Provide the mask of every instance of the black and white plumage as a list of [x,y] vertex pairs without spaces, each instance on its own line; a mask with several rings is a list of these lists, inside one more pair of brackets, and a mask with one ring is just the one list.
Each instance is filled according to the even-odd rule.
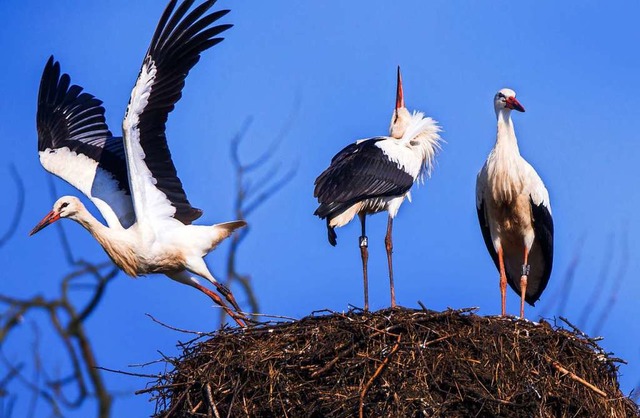
[[534,305],[546,287],[551,273],[553,261],[553,237],[554,229],[548,192],[539,176],[534,169],[520,154],[511,117],[511,110],[524,112],[524,108],[516,99],[514,90],[502,89],[495,96],[494,105],[498,121],[496,144],[478,175],[476,186],[476,206],[480,225],[486,246],[500,274],[501,304],[502,315],[506,315],[506,283],[521,296],[520,316],[524,318],[524,302]]
[[345,225],[353,219],[357,213],[360,217],[362,229],[360,244],[363,267],[365,303],[364,309],[368,309],[368,280],[367,276],[368,242],[365,232],[365,216],[387,210],[389,216],[386,241],[391,291],[391,305],[396,306],[393,280],[392,257],[392,222],[405,198],[410,198],[410,190],[413,185],[431,171],[435,155],[440,147],[440,128],[436,121],[420,112],[410,113],[404,105],[404,100],[401,76],[398,68],[396,107],[393,114],[390,129],[390,136],[365,139],[349,145],[333,157],[330,165],[315,181],[314,197],[318,198],[319,206],[314,214],[327,221],[328,236],[330,244],[336,246],[336,237],[335,228]]
[[45,66],[38,95],[37,126],[40,161],[45,169],[70,183],[90,198],[107,222],[108,228],[94,218],[77,198],[69,196],[62,197],[55,203],[52,211],[32,230],[31,235],[61,218],[69,218],[78,222],[91,232],[117,266],[132,277],[152,273],[163,273],[175,280],[195,287],[207,294],[240,324],[245,325],[241,313],[231,311],[218,295],[200,284],[194,276],[200,276],[212,282],[238,312],[239,307],[229,290],[215,280],[202,258],[236,229],[245,225],[244,220],[209,226],[190,225],[203,213],[190,205],[171,158],[165,134],[165,125],[169,115],[178,101],[188,73],[199,60],[201,53],[223,40],[218,35],[232,26],[227,24],[211,25],[229,12],[225,10],[208,13],[216,0],[208,0],[190,10],[195,0],[171,0],[163,13],[146,54],[123,121],[123,137],[114,137],[105,123],[103,103],[77,85],[71,85],[70,76],[61,73],[59,64],[51,57]]

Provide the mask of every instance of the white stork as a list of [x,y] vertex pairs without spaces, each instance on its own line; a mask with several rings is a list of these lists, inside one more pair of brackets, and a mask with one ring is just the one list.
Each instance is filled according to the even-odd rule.
[[367,271],[368,249],[368,240],[365,230],[366,215],[384,211],[388,211],[388,223],[385,241],[388,262],[391,298],[391,307],[396,306],[392,261],[392,230],[393,220],[405,198],[411,199],[410,190],[413,184],[431,172],[435,155],[440,148],[440,128],[436,121],[420,112],[410,113],[404,104],[403,90],[400,69],[398,67],[397,78],[396,105],[391,119],[390,136],[375,137],[361,140],[349,145],[333,157],[330,165],[315,181],[314,197],[318,198],[319,206],[314,214],[322,219],[326,219],[330,244],[335,246],[337,237],[334,228],[344,226],[358,214],[361,222],[362,234],[359,239],[363,268],[364,290],[364,309],[368,311],[368,276]]
[[546,287],[552,270],[553,254],[553,224],[548,192],[539,176],[531,165],[520,155],[511,115],[512,110],[525,111],[522,105],[516,100],[514,90],[502,89],[495,95],[494,106],[497,118],[497,139],[494,147],[477,177],[476,190],[476,205],[478,217],[485,243],[500,274],[501,306],[501,315],[506,316],[506,283],[521,296],[520,317],[524,319],[524,302],[534,305]]
[[[188,201],[170,155],[165,134],[165,124],[171,111],[180,98],[185,79],[191,69],[199,60],[202,52],[222,41],[217,35],[233,26],[227,24],[210,26],[229,12],[222,10],[206,14],[216,0],[205,1],[187,14],[194,1],[185,0],[176,8],[177,0],[171,0],[161,17],[144,60],[123,121],[123,137],[114,137],[106,124],[102,102],[76,85],[70,85],[70,75],[60,73],[60,65],[51,57],[45,66],[39,90],[37,114],[38,148],[41,163],[46,170],[62,178],[85,194],[97,207],[109,227],[104,225],[91,215],[78,198],[66,195],[56,201],[51,212],[31,231],[32,235],[61,218],[68,218],[79,223],[93,235],[116,265],[129,275],[134,277],[151,273],[163,273],[172,279],[199,289],[219,305],[241,326],[245,325],[243,316],[231,292],[214,278],[202,259],[236,229],[247,225],[243,220],[208,226],[190,225],[203,214]],[[218,295],[200,284],[195,275],[209,280],[238,312],[233,312]]]

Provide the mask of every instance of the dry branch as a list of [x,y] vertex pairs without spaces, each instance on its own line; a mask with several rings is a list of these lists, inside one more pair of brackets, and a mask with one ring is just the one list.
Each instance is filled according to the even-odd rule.
[[[263,153],[250,161],[246,161],[241,157],[240,148],[247,135],[252,122],[252,117],[247,118],[232,140],[230,149],[231,159],[234,171],[236,183],[236,195],[234,201],[234,219],[247,219],[252,213],[263,205],[274,196],[293,179],[297,168],[293,166],[283,172],[276,159],[276,152],[292,126],[299,107],[299,101],[297,97],[293,108],[279,132],[275,135],[270,144],[265,147]],[[227,258],[227,274],[225,284],[229,288],[235,283],[240,285],[245,296],[251,313],[257,313],[259,309],[258,300],[251,284],[251,275],[238,271],[237,262],[239,247],[251,229],[250,223],[247,227],[241,229],[232,236],[229,252]],[[224,324],[226,315],[222,311],[220,325]]]

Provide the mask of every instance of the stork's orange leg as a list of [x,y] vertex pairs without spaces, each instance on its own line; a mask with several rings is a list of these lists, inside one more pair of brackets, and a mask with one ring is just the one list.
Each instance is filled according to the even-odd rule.
[[501,315],[506,317],[506,290],[507,282],[505,268],[504,264],[503,251],[500,245],[498,249],[498,253],[500,276],[500,280],[501,302]]
[[201,291],[211,298],[215,303],[222,307],[227,314],[241,327],[246,327],[246,323],[243,321],[246,319],[236,312],[232,311],[223,301],[218,295],[207,288],[197,283],[193,283],[193,287],[194,286]]
[[361,252],[363,271],[364,298],[364,310],[367,311],[369,310],[368,294],[368,275],[367,271],[368,253],[368,239],[366,235],[365,227],[366,215],[363,211],[359,215],[361,223],[362,233],[359,239],[359,244]]
[[237,312],[241,312],[242,311],[235,299],[230,289],[226,286],[221,283],[217,282],[213,282],[216,287],[219,293],[223,295],[232,306]]
[[385,239],[385,245],[387,254],[389,274],[390,287],[391,301],[391,306],[392,308],[396,307],[396,303],[394,282],[393,273],[392,252],[393,248],[392,237],[392,231],[393,219],[390,215],[388,219],[387,233]]
[[520,281],[521,298],[520,311],[520,318],[524,319],[524,310],[525,298],[529,269],[528,258],[529,250],[525,245],[524,256],[524,262],[522,268],[522,273]]

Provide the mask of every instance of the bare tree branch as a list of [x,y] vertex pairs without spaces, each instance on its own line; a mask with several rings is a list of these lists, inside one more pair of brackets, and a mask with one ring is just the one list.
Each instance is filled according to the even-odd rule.
[[563,315],[572,289],[573,284],[575,280],[576,272],[582,253],[584,244],[586,239],[586,235],[583,235],[578,241],[572,258],[569,263],[565,272],[562,286],[555,291],[547,300],[547,302],[541,310],[540,316],[547,317],[554,308],[557,303],[558,306],[557,311],[558,315]]
[[16,231],[24,210],[25,193],[24,184],[21,177],[13,164],[10,164],[10,170],[11,176],[15,184],[17,192],[17,195],[14,213],[7,229],[0,237],[0,248],[4,246],[14,234]]
[[[107,389],[97,365],[93,347],[84,326],[86,319],[97,309],[109,283],[120,271],[110,262],[95,264],[76,259],[68,242],[63,225],[59,223],[58,228],[61,245],[68,263],[77,268],[62,278],[59,284],[59,295],[52,297],[37,295],[27,298],[20,298],[0,293],[0,347],[5,348],[9,335],[18,330],[28,317],[38,312],[44,313],[48,319],[50,326],[68,359],[70,371],[49,379],[42,354],[51,351],[40,348],[40,328],[33,323],[34,341],[32,345],[30,361],[13,365],[0,350],[0,360],[9,371],[7,375],[0,383],[0,390],[3,399],[8,399],[9,384],[19,384],[32,394],[28,416],[38,416],[38,400],[44,400],[50,409],[50,414],[54,416],[63,416],[63,409],[70,410],[79,408],[89,399],[96,400],[99,417],[109,417],[113,396]],[[12,166],[12,174],[18,190],[14,219],[8,232],[3,235],[1,243],[6,242],[13,234],[24,205],[24,187],[18,174]],[[90,293],[76,302],[76,290],[81,289]],[[57,195],[53,181],[48,177],[50,191],[53,199]],[[91,279],[90,285],[76,286],[76,282],[87,278]],[[32,373],[31,377],[26,377],[27,363]],[[3,414],[7,412],[7,408],[2,404]],[[9,407],[13,408],[15,397]]]
[[629,266],[629,250],[628,229],[625,227],[620,243],[621,253],[620,263],[618,269],[613,278],[613,281],[609,296],[606,300],[594,327],[592,334],[599,335],[613,308],[617,302],[618,296]]
[[[65,230],[61,222],[57,222],[55,226],[58,232],[60,241],[68,264],[72,266],[76,264]],[[48,175],[46,176],[51,199],[54,203],[58,199],[58,195],[56,189],[53,177],[54,176]]]
[[587,323],[590,315],[594,310],[595,305],[602,297],[604,287],[609,278],[611,270],[614,248],[614,234],[610,234],[608,238],[601,271],[599,275],[596,279],[596,283],[591,294],[583,308],[582,312],[579,318],[578,323],[582,328],[586,328]]
[[[280,130],[274,137],[263,153],[250,162],[245,162],[239,153],[241,144],[248,134],[253,119],[249,116],[232,139],[230,147],[231,160],[235,172],[236,182],[236,196],[234,202],[234,213],[236,219],[245,219],[274,196],[292,180],[297,170],[297,165],[292,166],[289,170],[282,172],[280,165],[276,159],[276,152],[289,132],[296,118],[300,105],[300,98],[296,97],[293,107]],[[237,268],[237,257],[239,247],[250,231],[250,227],[245,227],[233,235],[227,259],[227,273],[225,285],[230,287],[234,282],[240,285],[246,297],[250,312],[254,314],[259,311],[258,301],[252,286],[250,275],[240,273]],[[224,324],[226,317],[222,311],[220,325]],[[255,174],[260,170],[264,171],[262,175]]]

